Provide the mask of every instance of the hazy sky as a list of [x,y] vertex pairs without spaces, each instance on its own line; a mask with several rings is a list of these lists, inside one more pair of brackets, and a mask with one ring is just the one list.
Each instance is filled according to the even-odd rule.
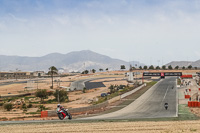
[[0,0],[0,55],[40,56],[55,52],[57,52],[65,54],[72,51],[86,50],[90,50],[116,58],[128,61],[135,60],[148,64],[158,64],[167,63],[173,60],[200,60],[200,0]]

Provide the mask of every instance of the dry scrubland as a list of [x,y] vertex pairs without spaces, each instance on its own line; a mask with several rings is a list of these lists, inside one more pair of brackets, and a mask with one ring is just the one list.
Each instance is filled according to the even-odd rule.
[[0,132],[4,132],[21,133],[21,132],[26,133],[50,133],[50,132],[54,133],[58,132],[58,133],[62,132],[75,133],[184,133],[182,132],[189,133],[200,132],[200,122],[199,120],[197,121],[173,121],[167,122],[169,121],[161,122],[105,122],[85,123],[64,123],[44,124],[30,124],[24,125],[26,124],[18,125],[4,125],[0,126]]
[[[109,91],[108,87],[112,84],[119,85],[124,84],[122,85],[127,85],[127,82],[124,80],[120,80],[124,78],[124,74],[118,74],[116,75],[94,75],[80,76],[80,75],[65,77],[60,78],[62,82],[61,81],[60,86],[64,86],[69,87],[71,82],[82,79],[93,78],[111,77],[112,78],[91,81],[94,82],[102,82],[104,83],[106,87],[102,87],[94,89],[88,90],[84,93],[81,91],[68,92],[69,100],[71,101],[64,103],[62,103],[63,106],[67,108],[77,108],[84,107],[92,105],[92,101],[98,96],[102,93],[108,92]],[[40,117],[35,116],[39,116],[38,111],[38,107],[37,107],[40,103],[40,99],[38,98],[31,98],[28,100],[24,100],[25,98],[24,97],[20,97],[20,98],[10,101],[14,104],[17,101],[24,101],[28,106],[30,103],[34,106],[32,107],[27,109],[27,112],[23,112],[20,105],[20,108],[14,108],[14,109],[10,111],[6,111],[3,107],[2,105],[0,108],[0,121],[3,120],[25,120],[36,119],[40,119]],[[16,94],[17,94],[21,92],[24,93],[24,87],[28,84],[24,83],[17,83],[13,84],[0,86],[0,95],[9,93]],[[39,88],[45,89],[49,90],[49,86],[51,85],[51,79],[42,80],[42,83],[39,83]],[[57,106],[57,102],[54,102],[50,104],[47,103],[42,105],[44,105],[49,110],[55,110]],[[49,98],[44,100],[47,101],[54,98],[53,96],[49,96]],[[56,89],[57,85],[55,82],[55,87]],[[32,102],[39,102],[34,104]],[[66,81],[71,81],[69,82],[64,82]],[[34,97],[33,95],[29,97]],[[113,78],[113,77],[117,77],[118,78]],[[108,82],[103,82],[106,81]]]

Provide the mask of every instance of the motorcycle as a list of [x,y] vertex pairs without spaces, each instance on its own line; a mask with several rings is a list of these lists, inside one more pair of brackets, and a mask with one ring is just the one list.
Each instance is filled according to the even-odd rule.
[[72,115],[68,112],[68,109],[63,109],[57,108],[57,112],[56,110],[58,116],[60,120],[62,120],[68,117],[69,121],[70,120],[72,119]]
[[168,103],[165,103],[164,106],[167,111],[168,108]]

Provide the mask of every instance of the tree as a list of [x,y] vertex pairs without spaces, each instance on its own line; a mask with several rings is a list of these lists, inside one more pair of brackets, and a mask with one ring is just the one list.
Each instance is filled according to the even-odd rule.
[[195,67],[195,71],[196,70],[199,68]]
[[136,68],[134,67],[130,68],[133,70],[136,70]]
[[147,68],[147,66],[145,66],[142,68],[146,70]]
[[110,69],[106,68],[106,72],[107,71]]
[[56,67],[54,66],[52,66],[49,68],[48,75],[50,75],[52,79],[52,84],[51,88],[53,89],[53,79],[54,75],[58,74],[58,71]]
[[95,73],[97,71],[94,69],[92,69],[92,72]]
[[139,69],[142,69],[142,66],[139,66]]
[[185,69],[185,66],[183,66],[182,69]]
[[83,88],[83,93],[86,93],[86,87]]
[[4,104],[4,109],[6,109],[8,111],[12,110],[13,106],[11,103],[8,103]]
[[41,103],[43,103],[45,98],[46,100],[48,98],[48,94],[46,90],[45,89],[41,89],[39,90],[35,93],[36,97],[39,97],[41,99]]
[[177,66],[174,68],[178,70],[179,68],[179,66]]
[[126,69],[125,66],[126,65],[121,65],[121,69],[124,70],[122,69]]
[[83,74],[88,74],[89,72],[90,71],[86,70],[81,73]]
[[69,100],[68,98],[68,94],[67,91],[63,90],[60,90],[56,89],[56,90],[53,95],[54,95],[55,98],[59,103],[64,102],[65,102],[66,99]]
[[172,70],[173,69],[171,65],[170,66],[169,64],[168,69]]
[[102,69],[101,67],[99,70],[100,72],[104,70]]
[[156,68],[157,70],[161,68],[159,67],[158,65]]
[[110,89],[110,93],[114,93],[115,92],[115,88],[114,85],[112,85],[108,88]]
[[190,65],[189,64],[188,69],[192,69],[192,66]]
[[165,70],[166,68],[165,64],[164,66],[163,64],[162,69]]
[[150,69],[154,69],[154,66],[152,65],[148,68]]

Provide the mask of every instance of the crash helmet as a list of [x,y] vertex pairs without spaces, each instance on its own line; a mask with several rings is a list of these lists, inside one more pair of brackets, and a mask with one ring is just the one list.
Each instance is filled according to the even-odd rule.
[[58,108],[62,106],[60,105],[59,103],[57,106]]

